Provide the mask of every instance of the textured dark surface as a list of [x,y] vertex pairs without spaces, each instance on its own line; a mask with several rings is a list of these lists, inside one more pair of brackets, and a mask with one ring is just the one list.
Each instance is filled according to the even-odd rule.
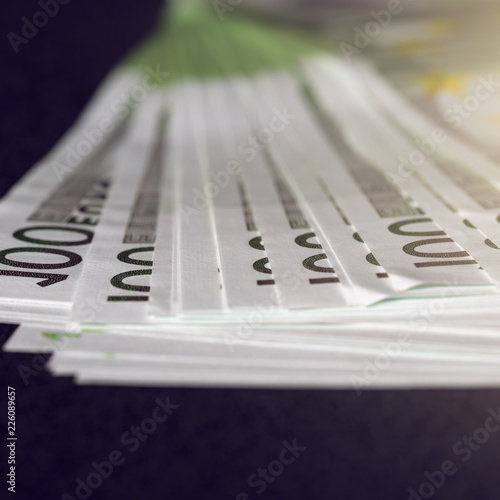
[[[358,396],[352,391],[297,391],[158,389],[96,387],[77,387],[68,379],[54,379],[42,371],[25,387],[17,371],[20,365],[31,366],[33,355],[2,354],[2,375],[0,423],[6,427],[6,385],[17,387],[17,499],[58,499],[65,493],[75,496],[76,478],[86,479],[93,461],[104,461],[114,449],[124,450],[119,437],[152,413],[156,398],[168,396],[181,407],[134,453],[124,453],[126,460],[89,498],[120,499],[235,499],[240,491],[249,493],[251,498],[288,499],[407,499],[407,489],[425,481],[424,472],[437,470],[445,460],[452,459],[460,468],[432,497],[440,499],[496,499],[500,497],[499,460],[500,433],[494,434],[464,465],[451,449],[456,442],[485,424],[488,409],[500,407],[500,391],[367,391]],[[152,24],[160,2],[156,0],[71,1],[16,55],[13,51],[6,33],[19,32],[23,16],[31,17],[39,8],[35,1],[7,2],[0,17],[0,191],[1,195],[47,151],[74,120],[108,69]],[[307,449],[260,495],[246,484],[248,477],[280,456],[283,440],[295,440]],[[6,449],[0,455],[1,477],[6,478]],[[6,326],[0,328],[2,344],[14,328]],[[10,498],[3,478],[0,487],[2,498]]]

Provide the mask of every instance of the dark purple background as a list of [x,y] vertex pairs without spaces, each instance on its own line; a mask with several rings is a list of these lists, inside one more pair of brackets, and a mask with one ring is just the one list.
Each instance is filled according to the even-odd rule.
[[[451,452],[454,443],[485,423],[488,408],[500,407],[500,391],[367,391],[358,396],[352,391],[318,391],[155,389],[96,387],[77,387],[68,379],[53,379],[43,371],[25,387],[18,374],[19,364],[30,365],[34,356],[2,354],[3,377],[0,417],[2,428],[6,421],[6,385],[17,387],[17,491],[17,499],[59,499],[64,492],[74,495],[77,477],[85,478],[91,470],[91,462],[105,460],[114,449],[120,449],[120,435],[152,414],[155,398],[168,396],[182,407],[91,495],[90,499],[234,499],[240,491],[252,492],[251,498],[300,500],[373,499],[407,499],[409,486],[418,487],[426,470],[435,471],[445,459],[460,460]],[[152,26],[161,1],[157,0],[130,0],[70,1],[16,56],[6,35],[20,30],[22,16],[32,17],[39,7],[35,1],[10,1],[3,6],[0,22],[0,194],[4,194],[56,141],[73,121],[107,71],[131,45]],[[439,499],[499,499],[499,434],[492,437],[433,497]],[[283,440],[294,440],[308,449],[259,496],[245,484],[250,475],[279,456]],[[0,477],[6,478],[6,450],[0,453]],[[2,344],[14,328],[6,326],[0,328]],[[0,489],[9,498],[3,478]]]

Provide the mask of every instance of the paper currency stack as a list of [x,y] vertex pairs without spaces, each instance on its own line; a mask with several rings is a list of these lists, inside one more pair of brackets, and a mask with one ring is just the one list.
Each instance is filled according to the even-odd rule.
[[[53,352],[47,366],[55,375],[74,376],[78,383],[260,387],[341,387],[361,390],[380,387],[459,387],[500,385],[500,146],[500,67],[486,57],[470,57],[487,38],[476,17],[455,12],[447,18],[412,12],[408,17],[381,4],[377,10],[357,4],[356,17],[331,17],[317,30],[275,24],[223,4],[182,1],[170,6],[153,34],[108,76],[76,123],[40,163],[1,201],[0,208],[0,320],[20,325],[3,349],[11,351]],[[20,375],[27,381],[41,367],[20,365]],[[342,25],[341,19],[350,19],[340,39],[331,25]],[[471,52],[464,51],[463,33],[471,33]]]

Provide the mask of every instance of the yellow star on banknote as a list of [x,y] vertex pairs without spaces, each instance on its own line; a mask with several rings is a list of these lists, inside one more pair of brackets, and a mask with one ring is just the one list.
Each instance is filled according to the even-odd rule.
[[409,40],[411,41],[402,42],[398,44],[395,48],[396,53],[401,56],[410,56],[425,53],[431,52],[436,50],[437,46],[436,44],[428,41],[418,40]]
[[465,74],[448,74],[438,70],[429,72],[421,77],[420,80],[423,86],[425,92],[429,97],[433,97],[438,93],[444,91],[460,96],[464,95],[466,90],[465,79]]

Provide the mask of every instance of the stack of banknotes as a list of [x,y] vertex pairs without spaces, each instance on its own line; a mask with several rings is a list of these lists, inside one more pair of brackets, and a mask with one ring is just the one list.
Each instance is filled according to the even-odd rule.
[[[26,382],[46,366],[55,375],[74,376],[77,383],[259,387],[342,387],[360,390],[380,388],[500,386],[500,147],[500,68],[484,60],[452,57],[452,39],[464,32],[463,26],[452,36],[445,21],[426,17],[400,20],[381,7],[375,14],[391,22],[375,37],[373,13],[348,36],[337,42],[323,34],[279,25],[214,4],[186,1],[171,5],[152,34],[108,76],[75,124],[51,151],[0,203],[0,321],[20,325],[3,349],[35,353],[32,363],[17,368]],[[414,41],[401,26],[446,26],[431,39],[415,29]],[[356,41],[367,39],[366,54]]]

